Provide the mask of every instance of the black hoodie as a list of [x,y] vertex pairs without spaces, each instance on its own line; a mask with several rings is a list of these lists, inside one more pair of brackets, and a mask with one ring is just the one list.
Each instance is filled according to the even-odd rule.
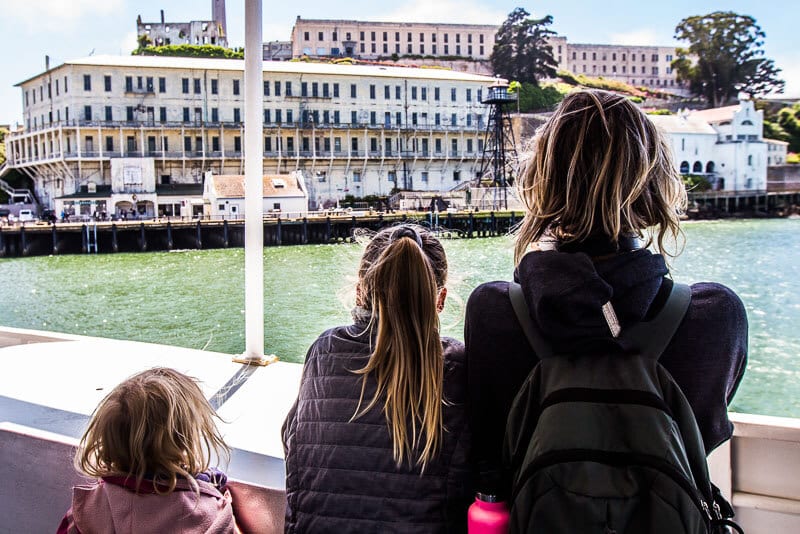
[[[514,275],[515,280],[521,284],[532,318],[556,352],[574,352],[596,350],[601,344],[613,349],[618,346],[611,336],[601,308],[610,299],[622,329],[652,316],[662,308],[670,282],[663,257],[641,249],[593,262],[587,254],[550,251],[530,252],[523,258]],[[746,366],[748,324],[742,301],[730,289],[715,283],[693,284],[691,304],[677,332],[660,360],[682,389],[694,411],[708,453],[732,435],[732,426],[727,415],[727,408],[742,378]],[[477,287],[468,300],[465,323],[465,338],[469,385],[469,415],[473,438],[473,466],[480,471],[497,469],[501,464],[501,453],[507,415],[516,393],[538,360],[533,353],[514,314],[508,295],[508,282],[489,282]]]

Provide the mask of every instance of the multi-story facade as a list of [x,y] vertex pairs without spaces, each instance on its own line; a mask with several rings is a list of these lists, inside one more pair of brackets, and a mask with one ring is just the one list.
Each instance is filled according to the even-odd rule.
[[432,58],[461,57],[487,60],[491,54],[497,25],[445,24],[401,22],[372,22],[349,20],[331,20],[303,19],[298,16],[292,31],[292,52],[294,57],[311,56],[358,57],[368,59],[388,58],[394,56],[428,56]]
[[[58,199],[69,197],[89,213],[102,206],[109,214],[132,208],[144,216],[175,210],[175,206],[190,208],[197,198],[172,199],[162,207],[159,191],[176,191],[186,184],[200,186],[207,170],[219,175],[243,173],[244,62],[240,60],[133,56],[94,56],[67,62],[17,84],[22,91],[24,128],[6,137],[8,165],[32,177],[41,202],[58,210]],[[320,64],[297,62],[265,62],[263,76],[264,174],[303,172],[312,206],[330,205],[345,196],[388,195],[393,189],[447,191],[474,177],[480,166],[487,109],[479,102],[493,78],[436,69]]]
[[736,191],[764,191],[767,187],[767,144],[763,137],[763,111],[755,109],[753,102],[745,100],[736,105],[700,111],[684,112],[676,115],[650,116],[651,120],[670,136],[675,165],[681,174],[705,175],[715,190]]
[[683,92],[682,84],[678,82],[671,64],[676,57],[676,47],[591,44],[568,44],[565,48],[565,54],[558,54],[560,67],[576,74],[582,74],[592,77],[601,77],[627,83],[634,86],[643,86],[668,92]]
[[[368,22],[364,21],[303,19],[298,16],[292,32],[292,53],[294,57],[309,56],[333,57],[344,56],[374,60],[395,57],[401,60],[412,58],[430,63],[456,57],[468,59],[476,63],[473,71],[490,73],[491,69],[488,63],[499,27],[495,25],[441,24],[400,22]],[[555,35],[549,39],[558,68],[593,77],[602,77],[640,86],[676,93],[685,93],[670,63],[676,56],[676,47],[590,44],[569,43],[567,37]]]

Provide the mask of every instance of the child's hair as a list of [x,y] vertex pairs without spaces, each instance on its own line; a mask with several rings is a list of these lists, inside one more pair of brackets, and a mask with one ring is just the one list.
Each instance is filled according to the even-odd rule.
[[533,151],[521,174],[518,184],[521,198],[526,207],[526,214],[517,231],[515,261],[519,263],[529,244],[538,241],[546,234],[560,241],[581,241],[593,236],[604,236],[616,243],[620,237],[631,235],[642,237],[646,229],[658,226],[657,245],[659,252],[665,253],[664,242],[668,232],[676,241],[680,234],[679,212],[686,207],[687,198],[684,186],[672,163],[671,152],[663,136],[652,122],[628,98],[604,91],[592,90],[577,92],[567,95],[554,114],[538,131],[533,142]]
[[[440,242],[424,228],[408,224],[380,230],[368,244],[359,267],[358,304],[370,312],[370,328],[378,328],[374,350],[367,365],[356,372],[363,375],[361,395],[354,419],[372,408],[381,396],[385,395],[384,410],[393,440],[393,456],[398,466],[416,450],[420,450],[416,463],[424,468],[439,449],[443,424],[442,411],[443,363],[438,314],[438,296],[447,279],[447,262],[445,252]],[[366,408],[360,411],[367,379],[372,373],[377,381],[376,393]]]
[[134,375],[114,388],[98,405],[82,438],[75,459],[76,468],[92,477],[121,476],[135,479],[138,488],[144,478],[153,479],[157,493],[166,485],[166,494],[174,490],[179,477],[184,478],[196,489],[194,476],[210,467],[212,450],[219,457],[229,458],[229,451],[215,424],[216,415],[193,378],[169,368],[154,368]]

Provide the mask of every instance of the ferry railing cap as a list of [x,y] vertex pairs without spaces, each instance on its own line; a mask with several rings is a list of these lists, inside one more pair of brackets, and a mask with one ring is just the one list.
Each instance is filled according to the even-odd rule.
[[279,358],[274,354],[255,356],[243,354],[232,357],[233,362],[242,364],[260,366],[266,366],[279,361]]

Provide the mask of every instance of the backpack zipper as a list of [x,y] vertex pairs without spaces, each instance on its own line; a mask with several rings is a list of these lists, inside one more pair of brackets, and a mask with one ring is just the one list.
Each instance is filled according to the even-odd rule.
[[538,471],[556,464],[580,461],[587,461],[616,466],[627,466],[640,465],[652,468],[669,477],[688,494],[698,510],[705,519],[705,523],[708,527],[712,519],[708,504],[699,491],[675,466],[658,457],[643,454],[602,451],[587,449],[569,449],[542,454],[527,466],[518,477],[519,482],[514,485],[511,502],[515,500],[522,486]]

